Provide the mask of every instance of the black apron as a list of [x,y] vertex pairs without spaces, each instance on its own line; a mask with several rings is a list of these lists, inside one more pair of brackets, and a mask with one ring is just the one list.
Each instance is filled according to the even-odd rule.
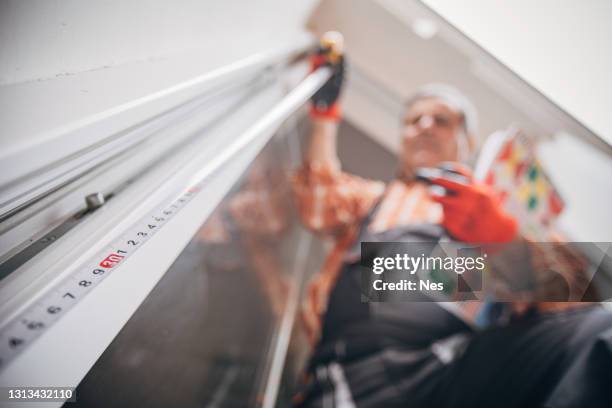
[[308,366],[308,380],[303,385],[296,405],[302,407],[333,407],[336,382],[332,381],[328,367],[332,364],[340,364],[354,404],[358,407],[442,407],[446,408],[479,407],[611,407],[612,402],[612,314],[598,305],[552,313],[534,313],[525,315],[505,325],[476,332],[457,316],[433,302],[362,302],[359,250],[361,241],[394,241],[431,242],[433,247],[445,233],[439,226],[427,225],[393,229],[379,234],[370,234],[367,229],[378,204],[364,220],[355,245],[351,250],[331,294],[324,319],[321,339]]
[[[358,236],[353,246],[348,252],[337,281],[330,294],[327,309],[323,319],[322,334],[309,365],[310,378],[315,378],[319,368],[336,361],[341,364],[354,401],[357,407],[420,406],[430,400],[437,378],[441,378],[440,371],[445,369],[449,361],[442,362],[432,346],[438,342],[452,348],[452,352],[458,354],[467,343],[472,329],[460,318],[433,302],[362,302],[360,252],[361,242],[405,242],[426,243],[415,248],[415,255],[430,251],[445,234],[444,229],[438,225],[426,224],[391,229],[380,233],[371,233],[368,227],[379,206],[380,200],[362,222]],[[324,406],[314,401],[329,391],[330,384],[319,376],[305,393],[304,406]]]

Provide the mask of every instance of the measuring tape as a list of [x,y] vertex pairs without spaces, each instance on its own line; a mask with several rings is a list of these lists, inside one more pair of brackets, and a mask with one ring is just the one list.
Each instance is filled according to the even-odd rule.
[[[325,66],[310,74],[293,90],[283,97],[282,102],[274,106],[268,113],[261,117],[194,176],[194,180],[200,181],[172,196],[161,206],[141,219],[103,250],[76,269],[68,276],[45,294],[22,313],[0,329],[0,371],[46,330],[93,289],[157,232],[200,191],[207,176],[219,168],[236,154],[246,147],[259,143],[261,148],[263,144],[286,118],[306,102],[331,76],[331,70]],[[268,138],[262,140],[261,135],[269,134]]]
[[17,317],[9,321],[5,326],[0,329],[0,372],[8,365],[8,363],[22,352],[63,315],[93,290],[96,286],[151,238],[201,190],[201,185],[197,184],[172,197],[125,231],[115,240],[96,255],[78,267],[68,276]]

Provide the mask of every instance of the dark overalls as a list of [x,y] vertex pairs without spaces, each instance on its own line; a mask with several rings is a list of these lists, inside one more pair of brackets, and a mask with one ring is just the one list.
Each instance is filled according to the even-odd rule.
[[[308,366],[306,380],[295,400],[298,407],[529,407],[593,406],[612,407],[612,388],[602,385],[607,379],[612,387],[612,314],[598,306],[548,314],[531,313],[507,325],[477,332],[457,316],[435,302],[363,302],[360,277],[359,252],[361,242],[430,242],[432,248],[446,233],[437,225],[422,225],[392,229],[374,235],[367,230],[378,204],[364,220],[354,247],[349,251],[337,282],[330,295],[321,337]],[[583,388],[569,391],[560,388],[570,375],[581,382]],[[599,376],[595,383],[589,385],[595,373]],[[559,397],[565,392],[571,394],[566,398]]]

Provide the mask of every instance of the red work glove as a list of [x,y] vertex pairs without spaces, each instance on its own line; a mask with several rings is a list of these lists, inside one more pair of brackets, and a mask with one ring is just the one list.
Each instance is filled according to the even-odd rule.
[[341,53],[341,44],[337,45],[333,43],[334,40],[341,41],[341,35],[340,39],[336,38],[340,34],[336,33],[331,35],[331,37],[326,37],[329,33],[322,39],[321,44],[310,58],[311,66],[311,72],[322,66],[329,66],[332,70],[332,74],[328,81],[313,95],[311,99],[312,103],[310,111],[311,117],[316,118],[337,121],[341,120],[341,112],[338,100],[343,82],[345,70],[345,61],[344,57]]
[[[434,178],[431,182],[446,189],[448,194],[440,196],[432,194],[432,200],[442,204],[444,213],[442,224],[453,238],[464,242],[479,243],[500,243],[513,241],[518,231],[517,221],[503,209],[499,199],[491,188],[483,184],[475,182],[470,177],[469,182],[465,184],[443,178]],[[457,171],[466,176],[465,171]]]

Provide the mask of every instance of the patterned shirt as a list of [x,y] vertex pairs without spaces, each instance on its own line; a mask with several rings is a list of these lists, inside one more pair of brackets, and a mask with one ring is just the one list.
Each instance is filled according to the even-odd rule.
[[406,183],[398,179],[391,181],[386,187],[384,182],[371,180],[348,174],[335,167],[310,163],[306,163],[294,174],[292,182],[297,207],[303,224],[312,231],[333,240],[333,247],[323,265],[321,273],[335,280],[341,268],[346,251],[352,246],[362,221],[368,214],[373,206],[380,200],[380,204],[369,226],[371,232],[380,232],[397,227],[417,223],[440,223],[442,216],[442,209],[440,205],[430,200],[426,185],[418,182]]
[[[333,240],[333,246],[322,267],[320,275],[333,284],[342,266],[346,252],[351,248],[358,234],[361,222],[368,214],[373,206],[380,200],[380,205],[373,217],[369,227],[371,232],[375,233],[401,226],[418,223],[441,223],[443,213],[441,205],[429,199],[428,186],[419,182],[407,183],[398,179],[393,180],[386,187],[384,182],[370,180],[348,174],[332,166],[319,165],[306,163],[293,175],[292,184],[297,207],[303,224],[312,231]],[[548,292],[557,290],[556,286],[549,283],[555,274],[562,275],[573,293],[584,293],[587,283],[584,273],[585,265],[580,256],[572,252],[561,241],[552,247],[529,241],[522,237],[516,238],[529,243],[533,261],[532,268],[538,282],[538,291]],[[465,315],[473,315],[479,307],[479,301],[460,305]],[[551,303],[544,307],[563,309],[574,304],[573,303]],[[538,298],[551,299],[551,295]]]

